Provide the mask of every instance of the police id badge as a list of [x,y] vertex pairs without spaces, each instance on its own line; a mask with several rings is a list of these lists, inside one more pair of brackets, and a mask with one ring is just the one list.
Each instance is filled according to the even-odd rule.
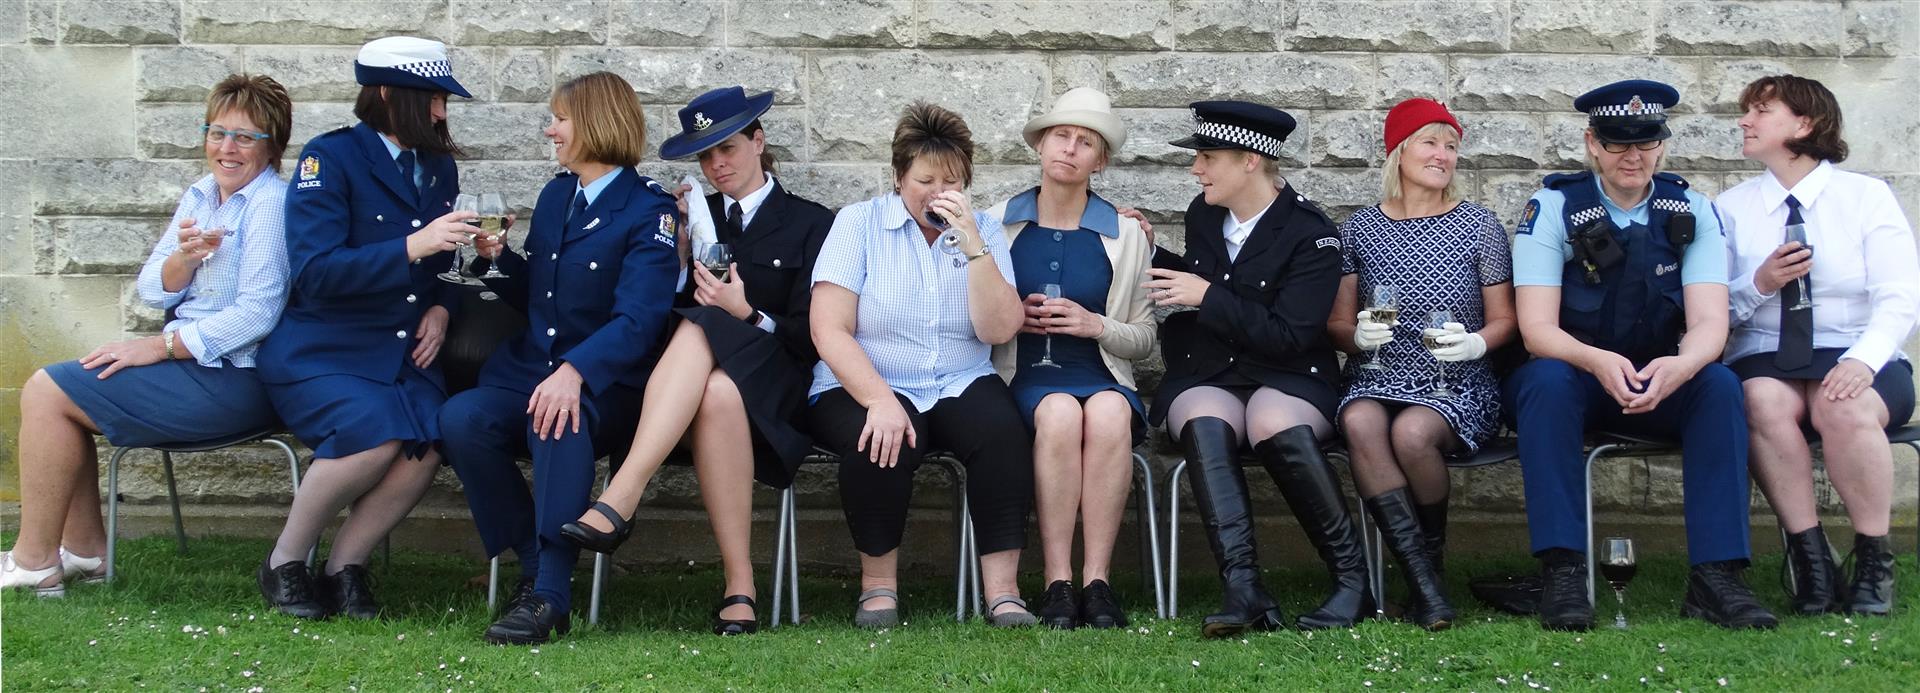
[[308,153],[301,161],[298,167],[297,180],[295,187],[298,190],[322,189],[324,181],[320,178],[321,164],[317,155]]

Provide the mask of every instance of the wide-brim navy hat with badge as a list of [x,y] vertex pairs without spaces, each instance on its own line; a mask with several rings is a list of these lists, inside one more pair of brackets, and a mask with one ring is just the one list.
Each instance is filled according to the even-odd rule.
[[1574,100],[1574,109],[1589,114],[1589,125],[1597,139],[1614,144],[1634,144],[1666,139],[1672,136],[1666,124],[1666,111],[1678,103],[1678,90],[1667,84],[1649,80],[1626,80],[1605,85],[1589,91]]
[[356,82],[364,86],[394,86],[449,93],[465,98],[472,98],[470,93],[454,79],[445,44],[433,40],[403,36],[379,38],[366,44],[360,49],[354,65]]
[[720,143],[743,129],[768,111],[774,100],[773,92],[769,91],[749,97],[740,85],[712,90],[697,97],[678,113],[683,132],[667,139],[661,145],[661,156],[666,159],[682,159],[693,156]]
[[1169,143],[1173,146],[1197,150],[1235,149],[1253,152],[1270,159],[1281,159],[1281,145],[1296,126],[1296,120],[1284,111],[1260,104],[1240,101],[1201,101],[1190,104],[1194,122],[1194,132],[1191,136]]

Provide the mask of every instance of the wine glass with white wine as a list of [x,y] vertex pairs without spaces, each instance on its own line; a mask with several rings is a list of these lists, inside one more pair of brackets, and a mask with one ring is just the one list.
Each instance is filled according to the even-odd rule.
[[[490,193],[480,195],[476,211],[479,215],[479,229],[482,234],[496,238],[503,244],[502,249],[503,254],[506,233],[505,222],[506,208],[500,193]],[[498,262],[492,262],[485,273],[481,275],[480,279],[502,279],[510,276],[500,270]]]
[[[1448,346],[1437,341],[1439,337],[1447,334],[1446,324],[1454,321],[1452,312],[1444,310],[1435,310],[1428,314],[1425,327],[1422,331],[1422,344],[1431,354]],[[1434,386],[1430,394],[1437,397],[1450,398],[1455,393],[1447,386],[1445,363],[1436,357],[1438,371]]]
[[[1397,286],[1378,284],[1371,288],[1367,309],[1374,321],[1396,327],[1399,310],[1397,302]],[[1358,367],[1367,370],[1385,370],[1379,362],[1379,346],[1370,351],[1367,361]]]
[[[466,232],[468,241],[466,245],[454,248],[452,263],[447,270],[437,275],[439,279],[450,283],[471,285],[479,283],[464,272],[465,248],[470,247],[477,234],[477,227],[475,230]],[[462,193],[457,195],[453,203],[453,211],[464,211],[478,213],[479,199],[476,195]],[[478,222],[471,221],[467,224],[471,227]]]
[[[1058,368],[1062,367],[1051,359],[1051,332],[1045,338],[1045,350],[1041,359],[1031,365],[1037,368]],[[1062,287],[1055,283],[1047,283],[1042,286],[1041,294],[1048,300],[1058,299],[1062,297]]]

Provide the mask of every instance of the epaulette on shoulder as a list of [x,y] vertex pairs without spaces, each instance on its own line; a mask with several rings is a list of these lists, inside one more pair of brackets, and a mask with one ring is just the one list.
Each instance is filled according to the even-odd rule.
[[1557,190],[1576,183],[1582,183],[1588,180],[1593,174],[1589,171],[1570,173],[1556,173],[1544,177],[1542,183],[1545,188]]
[[1685,189],[1690,188],[1690,183],[1684,178],[1676,174],[1668,172],[1660,172],[1654,174],[1654,178],[1660,180],[1673,184]]
[[1329,215],[1314,202],[1303,195],[1295,194],[1295,203],[1296,207],[1310,212],[1322,221],[1330,226],[1334,225]]

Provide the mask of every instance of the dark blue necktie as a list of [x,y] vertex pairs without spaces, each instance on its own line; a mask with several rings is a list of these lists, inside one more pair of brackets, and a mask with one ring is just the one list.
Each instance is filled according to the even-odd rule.
[[[1778,349],[1775,356],[1775,365],[1782,369],[1792,370],[1807,366],[1811,361],[1812,355],[1813,331],[1812,308],[1795,310],[1791,307],[1800,302],[1802,281],[1788,281],[1780,290],[1781,304],[1781,329]],[[1794,197],[1790,195],[1784,200],[1789,210],[1786,224],[1790,227],[1804,222],[1800,209],[1801,203]],[[1806,278],[1805,287],[1810,297],[1811,283],[1810,275]]]
[[583,190],[575,192],[577,193],[570,208],[565,223],[570,225],[573,219],[577,217],[583,216],[588,206],[588,202]]
[[400,169],[403,182],[407,190],[418,196],[418,189],[415,183],[416,155],[412,150],[404,150],[395,158]]
[[741,205],[736,201],[729,206],[727,216],[719,230],[717,241],[724,244],[737,244],[744,231],[744,214]]

